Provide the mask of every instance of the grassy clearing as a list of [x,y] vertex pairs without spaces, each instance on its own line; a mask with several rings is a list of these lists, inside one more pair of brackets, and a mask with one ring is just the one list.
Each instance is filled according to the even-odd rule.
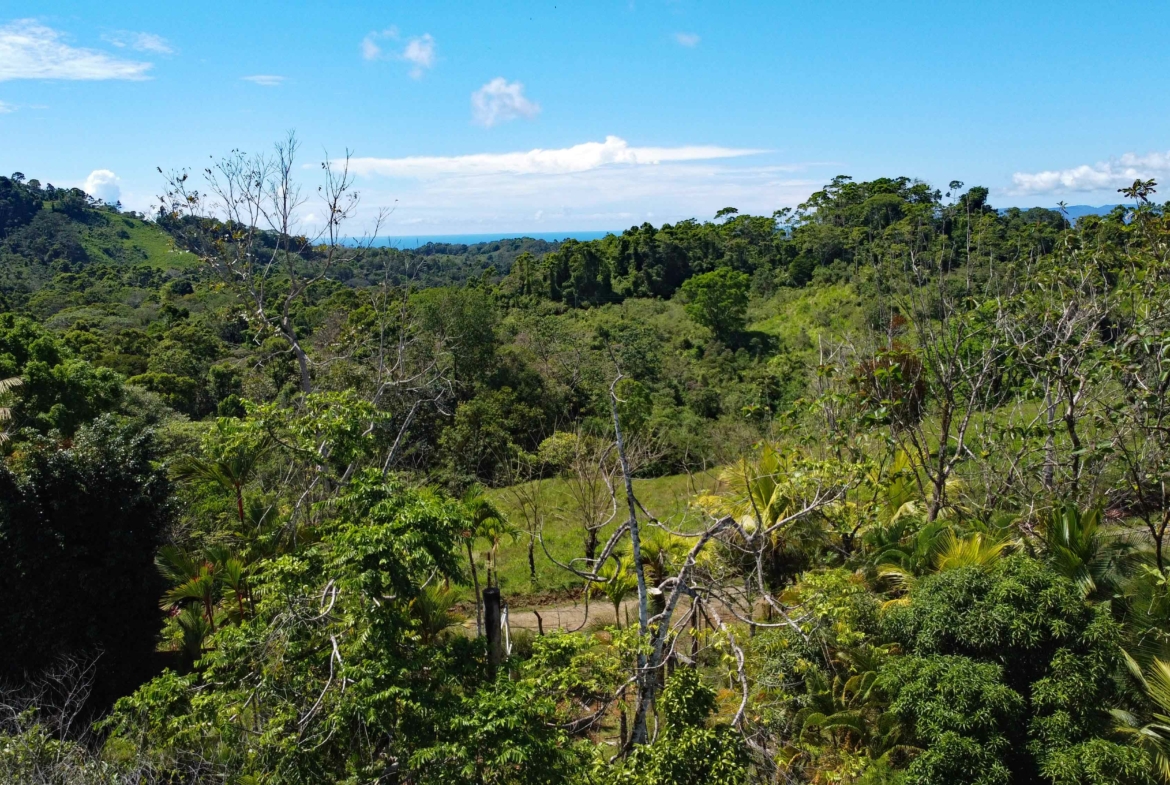
[[173,239],[158,227],[144,221],[132,219],[127,231],[131,237],[124,243],[140,248],[147,253],[146,263],[153,267],[164,269],[184,269],[198,265],[198,259],[188,252],[175,249]]
[[754,305],[749,312],[750,328],[775,335],[792,346],[799,347],[805,342],[822,334],[830,335],[846,332],[860,323],[862,316],[862,300],[852,285],[843,283],[799,289],[783,289],[770,299]]
[[[489,496],[514,525],[522,529],[515,540],[506,539],[500,549],[498,559],[501,590],[512,602],[513,607],[523,607],[515,598],[524,597],[538,605],[540,595],[554,595],[580,588],[581,582],[552,562],[537,543],[534,554],[536,579],[530,579],[527,555],[528,535],[523,530],[524,522],[514,489],[502,488],[489,491]],[[584,555],[584,529],[576,515],[568,483],[558,478],[541,481],[540,496],[544,512],[543,539],[550,553],[562,562]],[[690,475],[675,475],[634,481],[635,492],[642,504],[657,517],[680,525],[685,523],[690,501],[697,495],[712,490],[717,482],[717,471]],[[477,560],[482,581],[486,546],[482,541],[477,548]],[[614,521],[625,520],[625,495],[618,495],[620,507]],[[600,538],[603,542],[618,523],[612,523],[601,531]],[[461,593],[471,596],[470,589],[463,589]]]
[[89,225],[82,233],[82,242],[91,259],[115,262],[129,260],[134,263],[165,270],[191,268],[199,261],[189,252],[176,250],[172,238],[159,227],[149,222],[128,216],[109,213],[100,213],[97,220]]

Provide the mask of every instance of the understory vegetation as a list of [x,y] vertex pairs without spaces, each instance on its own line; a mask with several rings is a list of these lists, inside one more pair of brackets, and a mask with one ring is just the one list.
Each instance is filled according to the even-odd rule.
[[[0,780],[45,783],[767,783],[1127,785],[1170,781],[1170,208],[1157,203],[1153,180],[1124,189],[1127,205],[1071,224],[1059,210],[993,209],[986,188],[837,177],[797,209],[634,228],[593,242],[520,240],[403,250],[353,240],[348,229],[359,203],[344,161],[325,163],[320,187],[300,188],[294,137],[264,156],[230,155],[200,177],[171,173],[159,213],[148,218],[18,175],[0,179],[0,577]],[[310,207],[327,225],[305,237],[298,217]],[[536,629],[507,619],[545,610]],[[502,594],[505,622],[497,631],[494,599]]]

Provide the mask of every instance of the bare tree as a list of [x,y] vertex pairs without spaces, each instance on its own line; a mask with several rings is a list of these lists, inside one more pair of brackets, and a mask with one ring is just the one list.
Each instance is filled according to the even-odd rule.
[[268,154],[249,155],[237,150],[203,170],[208,190],[203,193],[193,186],[186,170],[167,175],[167,192],[161,199],[160,218],[165,218],[180,237],[185,249],[195,254],[246,302],[250,320],[260,335],[277,335],[285,340],[298,365],[300,390],[304,395],[313,391],[312,359],[295,322],[295,306],[334,269],[359,257],[377,234],[386,213],[380,213],[365,242],[353,243],[344,230],[360,203],[349,168],[349,153],[340,164],[326,159],[321,165],[324,181],[316,188],[317,204],[311,209],[321,212],[322,221],[314,227],[302,213],[311,201],[294,175],[300,143],[292,132]]
[[618,465],[614,458],[614,442],[591,435],[580,429],[569,438],[563,475],[572,504],[571,512],[583,530],[584,556],[587,562],[595,561],[601,531],[615,520],[617,509],[613,484]]
[[952,292],[943,273],[919,266],[914,251],[910,251],[910,267],[902,281],[903,289],[897,303],[908,325],[912,345],[904,348],[894,344],[876,355],[872,372],[864,373],[874,380],[874,391],[869,396],[876,401],[887,402],[892,435],[904,451],[913,458],[921,473],[916,474],[923,498],[927,499],[927,519],[933,521],[948,503],[948,487],[958,465],[970,457],[968,441],[974,416],[988,407],[1004,354],[1004,337],[996,322],[996,312],[983,309],[964,292]]
[[1119,471],[1114,492],[1116,499],[1141,519],[1150,537],[1157,567],[1165,575],[1167,571],[1166,537],[1170,530],[1170,271],[1160,257],[1150,253],[1141,274],[1125,285],[1125,295],[1132,312],[1124,329],[1118,327],[1108,347],[1109,367],[1115,372],[1120,388],[1109,396],[1102,396],[1105,404],[1097,419],[1103,431],[1110,434],[1109,445],[1113,463]]
[[508,459],[508,472],[509,484],[506,491],[515,503],[523,523],[523,528],[528,538],[526,546],[530,580],[535,586],[536,578],[536,571],[534,550],[544,524],[546,509],[544,466],[540,458],[521,451],[514,451]]

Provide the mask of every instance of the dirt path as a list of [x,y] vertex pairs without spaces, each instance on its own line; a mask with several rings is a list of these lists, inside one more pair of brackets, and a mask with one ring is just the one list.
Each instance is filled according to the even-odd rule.
[[[549,606],[525,609],[509,609],[508,621],[512,630],[524,629],[536,632],[541,628],[546,633],[556,630],[578,630],[584,627],[607,626],[614,624],[614,608],[606,601],[590,600],[587,621],[584,600]],[[627,600],[622,607],[621,626],[625,627],[628,619],[637,622],[637,600]],[[461,625],[466,629],[474,631],[476,623],[474,614]],[[538,623],[537,613],[541,619]]]
[[[512,630],[522,629],[547,633],[557,630],[574,631],[596,629],[614,625],[614,610],[611,604],[604,600],[590,600],[587,618],[585,603],[583,599],[575,601],[568,601],[541,606],[509,609],[508,622]],[[630,623],[637,624],[638,610],[636,598],[631,598],[621,605],[620,627],[626,628]],[[690,612],[690,600],[683,596],[675,612],[676,621]],[[463,628],[474,634],[476,620],[473,614],[462,623]],[[729,609],[721,608],[723,614],[730,614]]]

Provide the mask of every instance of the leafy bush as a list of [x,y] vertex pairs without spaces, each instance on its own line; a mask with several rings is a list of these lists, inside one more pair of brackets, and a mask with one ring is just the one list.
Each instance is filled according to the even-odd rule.
[[0,467],[0,564],[0,595],[12,599],[0,614],[0,673],[8,680],[38,669],[61,654],[100,654],[97,699],[110,700],[135,686],[149,675],[155,638],[162,618],[157,604],[162,585],[154,564],[154,554],[172,517],[169,482],[158,464],[154,437],[108,415],[81,429],[71,447],[45,442],[24,445],[16,461]]

